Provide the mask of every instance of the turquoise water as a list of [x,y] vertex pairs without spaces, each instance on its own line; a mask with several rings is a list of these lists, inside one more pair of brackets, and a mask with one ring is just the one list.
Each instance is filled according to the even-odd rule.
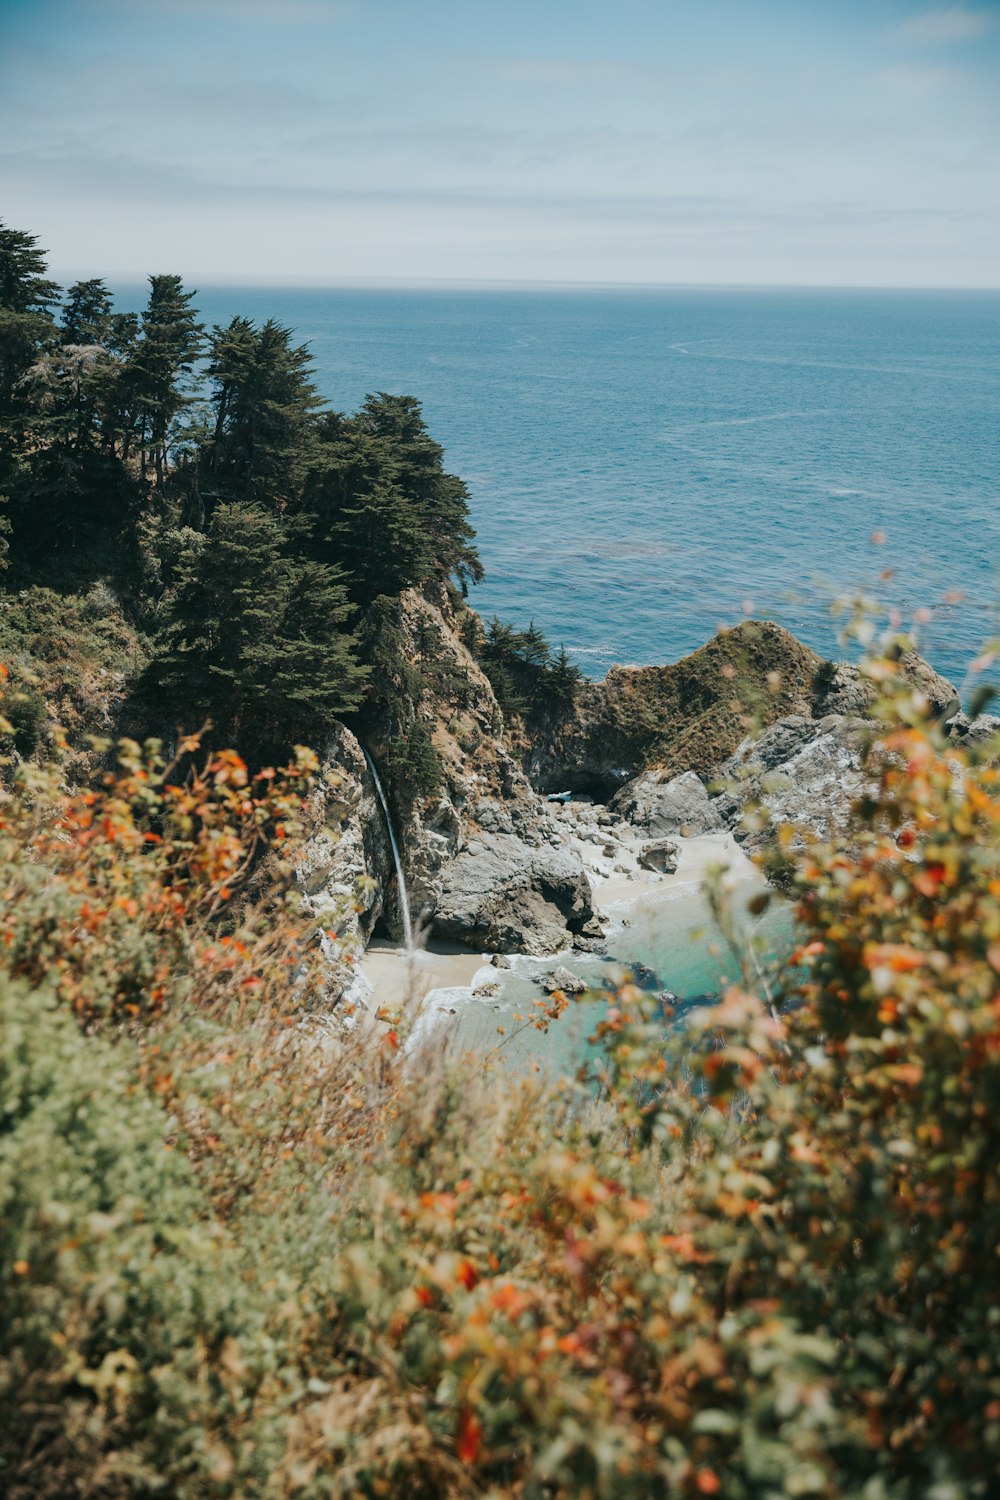
[[[371,389],[411,393],[421,398],[431,431],[446,447],[449,466],[467,480],[487,578],[473,602],[525,626],[531,618],[568,647],[589,675],[601,675],[612,661],[647,663],[676,659],[749,609],[775,617],[824,654],[837,650],[828,604],[836,594],[868,587],[904,612],[935,608],[923,642],[936,666],[958,680],[994,625],[1000,541],[1000,293],[824,292],[791,290],[509,291],[377,291],[203,288],[197,301],[207,322],[274,315],[311,343],[323,396],[339,409],[354,409]],[[120,305],[135,305],[140,292],[121,291]],[[961,602],[940,602],[952,590],[964,591]]]
[[[644,989],[668,989],[680,1000],[672,1027],[683,1028],[685,1011],[700,1000],[709,1004],[728,983],[739,982],[746,961],[751,982],[761,972],[768,975],[793,947],[794,933],[791,907],[777,899],[763,919],[749,917],[746,901],[761,889],[757,881],[741,882],[731,899],[735,944],[731,946],[713,920],[702,891],[690,886],[679,887],[668,897],[658,891],[612,909],[607,948],[615,961],[575,954],[547,960],[516,959],[512,970],[484,970],[484,976],[500,983],[500,994],[481,998],[465,990],[437,990],[429,997],[427,1019],[439,1036],[449,1035],[452,1052],[472,1051],[478,1059],[491,1055],[514,1071],[537,1066],[555,1075],[574,1074],[584,1060],[598,1058],[601,1049],[590,1040],[607,1009],[606,990],[637,973]],[[529,1023],[538,1013],[536,1002],[542,994],[541,982],[557,963],[563,963],[594,991],[576,1001],[542,1034]],[[748,956],[751,944],[756,955],[756,964]]]

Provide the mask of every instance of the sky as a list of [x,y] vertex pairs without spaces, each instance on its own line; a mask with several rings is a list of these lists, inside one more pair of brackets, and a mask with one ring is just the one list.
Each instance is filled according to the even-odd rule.
[[116,282],[167,270],[201,282],[371,283],[476,282],[987,287],[1000,286],[1000,0],[923,6],[910,0],[0,0],[0,219],[38,235],[57,276],[103,275]]

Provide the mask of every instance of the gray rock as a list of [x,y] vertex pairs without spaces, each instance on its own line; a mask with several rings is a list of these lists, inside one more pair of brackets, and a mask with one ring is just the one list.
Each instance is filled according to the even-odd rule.
[[564,966],[560,966],[551,972],[542,982],[542,988],[549,994],[559,991],[568,994],[577,994],[584,993],[588,987],[585,981],[574,974]]
[[701,779],[692,771],[665,781],[662,772],[645,772],[628,783],[616,795],[611,805],[618,814],[647,833],[660,836],[679,834],[691,836],[718,830],[723,826],[722,819]]
[[[874,682],[852,663],[839,663],[816,683],[812,708],[816,719],[829,714],[860,716],[869,712],[879,692]],[[928,717],[946,719],[960,712],[960,699],[954,684],[940,675],[914,650],[903,652],[898,660],[899,678],[926,698]]]
[[512,966],[510,958],[506,954],[500,953],[494,953],[491,957],[490,962],[493,966],[499,969],[510,969]]
[[671,840],[664,839],[651,842],[643,847],[638,856],[639,864],[646,869],[671,874],[677,870],[680,854],[679,844]]
[[751,850],[770,846],[780,826],[791,827],[796,843],[811,837],[827,840],[847,828],[853,802],[870,787],[861,761],[866,729],[864,722],[847,716],[829,715],[817,723],[794,715],[771,726],[758,740],[745,742],[723,769],[721,777],[726,787],[715,802],[737,835]]
[[570,946],[574,937],[594,915],[590,884],[579,860],[565,849],[536,848],[514,835],[500,834],[482,838],[447,864],[440,873],[440,887],[432,918],[434,932],[473,947],[539,954],[551,953]]
[[983,713],[970,721],[964,713],[960,713],[948,721],[946,728],[951,738],[959,745],[976,745],[987,743],[1000,735],[1000,717]]

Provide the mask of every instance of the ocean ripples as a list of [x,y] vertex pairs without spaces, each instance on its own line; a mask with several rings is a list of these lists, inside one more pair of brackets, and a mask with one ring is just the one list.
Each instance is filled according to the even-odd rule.
[[[1000,295],[699,291],[624,293],[304,291],[242,288],[200,293],[204,320],[221,323],[235,312],[277,317],[311,343],[323,395],[341,410],[355,408],[372,389],[416,394],[453,470],[466,478],[487,576],[472,602],[524,625],[531,619],[573,652],[586,673],[599,676],[614,659],[647,662],[674,658],[702,643],[717,626],[742,619],[745,598],[828,655],[838,648],[828,606],[836,596],[863,588],[908,613],[924,605],[936,611],[923,640],[937,667],[958,678],[993,627],[1000,523],[1000,454],[995,431],[1000,392]],[[943,607],[944,594],[959,588],[963,603]],[[875,530],[888,533],[884,547],[872,543]]]

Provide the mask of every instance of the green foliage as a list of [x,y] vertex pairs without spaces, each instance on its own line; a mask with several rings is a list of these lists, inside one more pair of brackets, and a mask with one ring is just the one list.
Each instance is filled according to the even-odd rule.
[[483,637],[471,631],[469,649],[476,652],[505,712],[523,717],[532,724],[564,717],[571,712],[584,675],[571,661],[564,646],[554,656],[542,632],[531,622],[527,630],[522,632],[494,616]]
[[[687,1017],[681,1069],[650,997],[629,986],[614,995],[601,1023],[603,1088],[512,1078],[478,1060],[404,1043],[408,1017],[383,1013],[352,1029],[309,1025],[320,982],[306,922],[287,886],[305,809],[301,782],[271,796],[234,755],[218,755],[185,787],[133,746],[102,788],[68,797],[50,772],[20,779],[3,798],[0,842],[7,892],[0,951],[0,1448],[11,1500],[159,1492],[180,1497],[542,1496],[622,1500],[811,1496],[821,1500],[988,1500],[1000,1483],[1000,1139],[995,1128],[1000,1066],[1000,773],[985,754],[957,749],[923,721],[920,696],[904,690],[879,709],[886,727],[871,752],[877,791],[860,809],[847,844],[788,853],[803,939],[789,967],[768,977],[752,961],[718,1006]],[[546,1002],[533,1023],[545,1030],[565,1006]],[[872,680],[892,683],[893,664],[880,661]],[[293,848],[272,867],[285,829]]]
[[313,414],[320,402],[309,376],[311,360],[307,347],[293,347],[290,330],[269,319],[259,328],[245,318],[235,317],[226,328],[213,328],[208,372],[213,384],[214,427],[201,460],[212,505],[219,500],[256,501],[282,511],[298,498],[316,446]]
[[211,715],[225,734],[244,732],[259,744],[287,743],[308,728],[319,731],[359,704],[366,671],[356,660],[354,638],[346,628],[351,611],[340,575],[335,569],[289,557],[281,523],[275,516],[255,506],[224,504],[217,507],[207,534],[197,534],[179,559],[177,583],[166,604],[166,621],[150,673],[151,683],[165,694],[175,713]]
[[[442,448],[430,438],[415,399],[384,394],[370,396],[354,418],[320,409],[309,351],[278,323],[237,317],[205,338],[192,300],[178,275],[150,276],[148,301],[141,315],[117,314],[106,282],[94,277],[68,288],[58,325],[49,310],[59,295],[32,236],[0,227],[0,483],[6,506],[1,539],[15,589],[40,586],[76,595],[101,582],[112,585],[132,624],[160,635],[154,674],[137,686],[137,712],[205,713],[253,746],[325,733],[333,715],[352,712],[361,705],[366,667],[377,661],[388,670],[386,696],[407,675],[405,660],[387,662],[384,642],[370,662],[359,664],[348,599],[359,614],[416,586],[452,590],[480,576],[463,482],[444,471]],[[403,757],[429,785],[431,754],[416,738]],[[407,716],[394,712],[409,746],[414,696]]]
[[58,287],[45,277],[46,261],[35,236],[8,228],[0,220],[0,443],[21,435],[20,423],[26,413],[26,402],[18,390],[19,382],[39,352],[53,337],[55,327],[49,310],[58,297]]
[[149,278],[150,294],[141,319],[141,337],[135,344],[130,363],[128,385],[139,435],[141,475],[146,478],[148,458],[152,458],[157,485],[163,485],[175,421],[189,402],[186,381],[203,347],[203,330],[191,306],[194,292],[184,292],[181,278],[174,275],[154,275]]
[[[19,729],[18,752],[28,755],[48,739],[56,724],[80,747],[89,735],[107,735],[128,685],[142,669],[147,659],[145,641],[128,622],[115,594],[101,583],[85,594],[68,595],[37,587],[0,597],[0,659],[12,670],[6,715]],[[39,705],[47,705],[44,720]]]
[[482,579],[482,568],[473,544],[474,534],[468,519],[468,493],[463,481],[442,471],[443,449],[428,435],[419,403],[414,397],[383,394],[369,395],[353,424],[361,436],[374,440],[393,455],[396,482],[412,506],[416,518],[427,539],[435,569],[442,577],[457,576],[464,590],[468,583]]
[[418,799],[431,796],[440,790],[443,778],[442,765],[426,725],[421,719],[415,719],[403,736],[390,743],[383,760],[390,783],[396,791],[397,798],[404,806]]

